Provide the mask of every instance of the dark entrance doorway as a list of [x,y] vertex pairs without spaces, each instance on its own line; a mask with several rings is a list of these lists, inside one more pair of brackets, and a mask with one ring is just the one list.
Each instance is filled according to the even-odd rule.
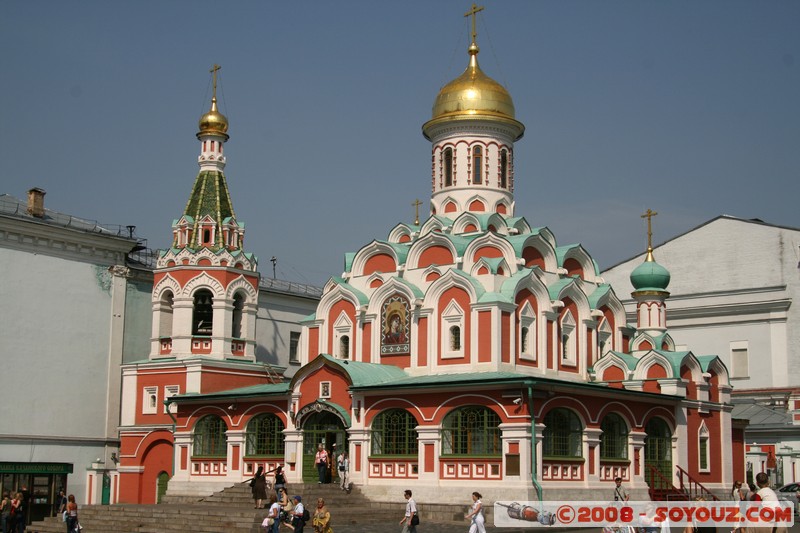
[[310,414],[303,425],[303,481],[309,483],[318,482],[318,473],[315,463],[315,456],[320,443],[328,451],[329,459],[327,482],[331,481],[334,474],[335,463],[334,455],[347,449],[347,436],[343,421],[334,413],[325,411]]
[[645,430],[646,434],[644,446],[645,464],[645,479],[652,490],[673,488],[672,449],[672,435],[668,425],[662,418],[654,417],[647,424]]

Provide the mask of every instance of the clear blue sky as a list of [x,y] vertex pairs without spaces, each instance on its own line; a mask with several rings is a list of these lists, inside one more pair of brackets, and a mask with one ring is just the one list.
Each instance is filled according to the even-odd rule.
[[[0,5],[0,162],[0,191],[22,198],[29,187],[44,187],[49,208],[109,224],[134,224],[152,248],[168,246],[172,220],[182,213],[198,168],[197,120],[210,104],[210,65],[221,63],[221,108],[230,121],[226,174],[238,219],[247,223],[246,248],[259,256],[262,275],[272,277],[271,255],[278,256],[278,278],[318,284],[343,271],[343,254],[385,237],[399,221],[413,222],[412,201],[430,197],[430,145],[420,134],[439,88],[466,67],[468,1],[342,2],[193,1],[141,2],[4,0]],[[535,226],[550,226],[561,245],[580,241],[604,268],[638,253],[645,248],[645,224],[639,217],[648,207],[660,212],[653,225],[656,243],[724,213],[797,227],[800,184],[800,1],[664,1],[487,1],[478,25],[481,67],[509,89],[527,133],[515,146],[516,212]]]

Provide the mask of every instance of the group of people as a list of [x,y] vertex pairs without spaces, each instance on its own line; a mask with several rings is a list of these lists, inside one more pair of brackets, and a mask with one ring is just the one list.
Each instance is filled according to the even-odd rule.
[[318,498],[316,507],[312,514],[306,510],[300,495],[295,495],[289,500],[284,489],[279,489],[278,494],[271,494],[269,498],[270,504],[268,515],[262,523],[265,533],[278,533],[282,524],[296,533],[304,533],[306,524],[310,521],[314,533],[334,533],[331,524],[331,515],[326,506],[323,498]]
[[[731,494],[733,501],[737,502],[750,501],[776,503],[780,500],[775,492],[770,486],[769,476],[762,471],[755,476],[756,485],[746,485],[741,481],[736,481]],[[779,533],[787,531],[785,526],[777,526],[772,528],[746,528],[749,531],[767,531],[771,529],[770,533]],[[733,531],[743,531],[745,528],[738,528]]]
[[26,523],[25,514],[25,510],[26,500],[21,492],[16,492],[12,498],[10,492],[6,491],[3,495],[0,505],[0,525],[2,525],[2,533],[20,533],[24,532]]
[[339,483],[341,490],[349,491],[350,487],[349,482],[349,459],[347,451],[336,454],[336,443],[333,444],[333,459],[331,459],[330,454],[321,442],[315,455],[315,466],[318,472],[318,484],[327,484],[330,472],[330,480],[334,477],[331,468],[334,465],[339,478]]

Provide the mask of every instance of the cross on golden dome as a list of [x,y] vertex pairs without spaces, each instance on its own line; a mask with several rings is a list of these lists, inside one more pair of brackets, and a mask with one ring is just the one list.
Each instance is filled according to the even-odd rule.
[[476,28],[476,14],[484,10],[483,6],[478,7],[475,3],[473,3],[471,9],[463,16],[467,17],[472,16],[472,43],[476,45],[476,39],[477,35]]
[[215,101],[216,100],[217,78],[217,73],[221,68],[221,66],[217,64],[214,64],[212,68],[211,68],[209,72],[212,73],[213,77],[213,92],[212,97]]

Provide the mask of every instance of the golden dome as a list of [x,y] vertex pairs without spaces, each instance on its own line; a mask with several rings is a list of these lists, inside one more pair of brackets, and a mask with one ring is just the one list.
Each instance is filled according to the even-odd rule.
[[434,102],[431,119],[423,127],[423,134],[430,140],[431,128],[446,121],[457,120],[484,119],[488,118],[501,121],[513,127],[515,140],[521,138],[524,133],[524,125],[515,119],[515,108],[509,92],[500,84],[485,74],[478,65],[477,56],[480,50],[474,41],[467,50],[470,56],[469,66],[461,75],[444,86],[439,92]]
[[223,114],[218,111],[217,106],[216,97],[212,97],[211,110],[200,117],[199,124],[199,131],[198,135],[205,134],[221,134],[227,136],[228,124],[228,120]]
[[494,115],[514,119],[515,115],[514,105],[511,96],[503,86],[485,74],[478,65],[477,56],[480,48],[474,43],[469,47],[470,63],[466,70],[458,77],[443,87],[437,96],[433,106],[432,119],[454,115]]

